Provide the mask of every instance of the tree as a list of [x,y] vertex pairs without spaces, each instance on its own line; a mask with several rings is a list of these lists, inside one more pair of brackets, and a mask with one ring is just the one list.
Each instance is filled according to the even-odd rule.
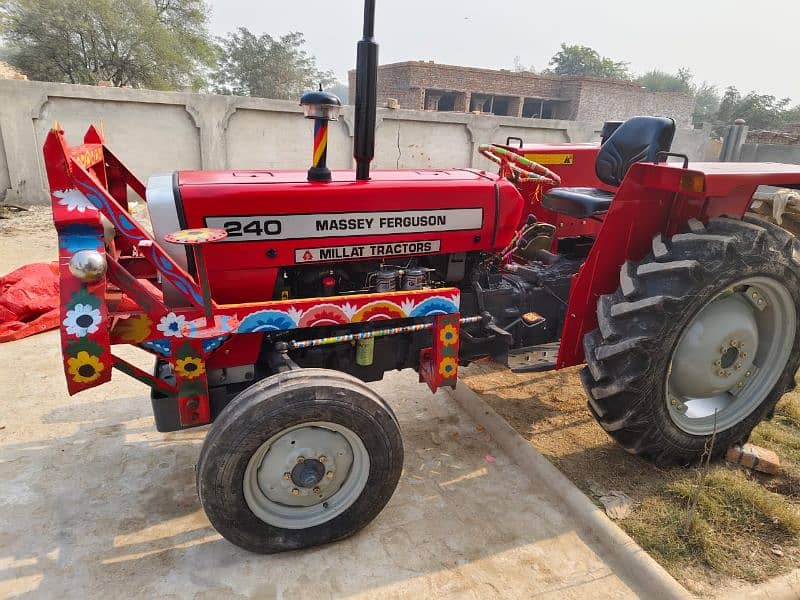
[[208,9],[203,0],[4,0],[0,5],[0,30],[7,45],[8,61],[32,79],[93,85],[102,80],[110,81],[116,86],[127,86],[169,90],[201,87],[203,83],[202,71],[214,64],[215,52],[206,28]]
[[618,62],[606,57],[602,57],[592,48],[580,45],[569,45],[562,43],[559,51],[551,59],[549,63],[551,67],[547,72],[559,75],[586,76],[620,79],[630,79],[627,62]]
[[699,124],[706,122],[713,122],[720,106],[721,99],[716,87],[704,81],[703,83],[695,87],[694,93],[695,95],[695,109],[693,115],[693,124]]
[[744,119],[751,129],[779,129],[785,124],[795,119],[798,113],[798,106],[793,109],[789,108],[790,98],[779,99],[772,95],[751,92],[744,96],[734,86],[726,88],[715,119],[718,127],[732,123],[736,119]]
[[636,78],[635,83],[652,91],[661,92],[677,92],[692,93],[692,73],[687,69],[680,69],[677,74],[674,74],[659,70],[654,69]]
[[291,32],[276,39],[267,34],[258,36],[241,26],[237,31],[220,40],[221,46],[219,67],[212,77],[217,93],[295,100],[303,93],[320,85],[324,87],[337,82],[331,71],[320,71],[317,67],[315,58],[304,50],[305,41],[302,33]]

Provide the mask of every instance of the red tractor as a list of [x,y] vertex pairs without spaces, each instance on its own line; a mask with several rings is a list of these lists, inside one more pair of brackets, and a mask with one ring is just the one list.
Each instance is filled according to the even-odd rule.
[[[356,171],[329,172],[325,164],[327,122],[338,114],[339,100],[323,91],[306,94],[301,103],[315,123],[314,160],[309,171],[184,171],[139,182],[91,126],[80,146],[69,146],[57,124],[47,136],[44,153],[60,250],[63,361],[70,394],[105,383],[115,368],[150,385],[156,428],[164,432],[211,423],[197,466],[198,498],[215,528],[231,542],[252,551],[268,553],[335,541],[356,532],[380,512],[396,488],[404,462],[400,427],[389,405],[365,384],[394,369],[414,368],[431,389],[455,385],[458,367],[485,356],[506,363],[521,355],[536,359],[515,368],[541,371],[581,364],[591,415],[628,451],[662,464],[688,463],[699,457],[713,435],[715,455],[744,440],[793,384],[800,357],[797,310],[800,305],[800,245],[790,233],[746,214],[758,185],[800,186],[800,167],[772,164],[667,162],[675,127],[671,118],[635,117],[607,130],[602,145],[529,146],[512,144],[483,146],[480,151],[500,165],[497,174],[473,169],[373,172],[377,47],[373,40],[374,0],[366,1],[364,39],[358,44],[355,149]],[[132,344],[155,355],[153,371],[146,372],[112,354],[114,344]],[[131,217],[127,202],[128,189],[147,200],[153,234]]]

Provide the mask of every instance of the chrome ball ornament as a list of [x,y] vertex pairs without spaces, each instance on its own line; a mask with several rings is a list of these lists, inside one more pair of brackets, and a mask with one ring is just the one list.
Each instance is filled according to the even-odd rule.
[[69,268],[72,275],[83,282],[93,282],[99,280],[105,275],[107,268],[107,262],[105,256],[96,250],[81,250],[74,253],[69,262]]

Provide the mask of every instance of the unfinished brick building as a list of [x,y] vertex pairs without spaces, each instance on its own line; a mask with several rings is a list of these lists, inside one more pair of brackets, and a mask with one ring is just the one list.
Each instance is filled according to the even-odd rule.
[[[503,116],[590,121],[621,120],[634,115],[661,115],[673,117],[680,126],[690,126],[694,103],[691,95],[679,92],[652,92],[631,82],[590,77],[571,77],[437,64],[431,61],[409,61],[378,66],[378,101],[382,104],[391,98],[398,100],[400,108],[441,111],[470,112],[474,111]],[[350,95],[352,100],[355,87],[355,71],[350,71],[349,76]]]

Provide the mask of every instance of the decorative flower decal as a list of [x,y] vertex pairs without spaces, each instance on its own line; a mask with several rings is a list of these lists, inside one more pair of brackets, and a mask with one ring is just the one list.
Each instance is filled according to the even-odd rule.
[[444,346],[451,346],[455,344],[458,340],[458,333],[456,329],[453,325],[447,325],[442,328],[439,334],[439,338],[441,342]]
[[296,327],[296,322],[284,312],[276,310],[261,310],[250,314],[243,319],[238,328],[238,332],[242,333],[266,331],[275,331],[292,329]]
[[69,373],[75,383],[90,383],[99,378],[101,373],[105,368],[99,357],[88,353],[87,351],[79,351],[76,356],[67,360]]
[[173,312],[171,312],[161,318],[160,323],[156,326],[157,330],[163,332],[165,336],[183,337],[182,331],[186,320],[185,316],[181,315],[177,315]]
[[457,370],[457,363],[455,358],[451,357],[446,357],[441,360],[439,367],[439,373],[446,379],[452,378],[455,374]]
[[191,356],[176,360],[175,372],[182,377],[188,379],[193,379],[205,373],[205,368],[204,361],[200,358]]
[[167,339],[157,339],[155,340],[148,341],[141,343],[141,347],[151,350],[164,356],[171,356],[171,345]]
[[218,241],[225,238],[227,234],[224,230],[212,228],[196,228],[194,229],[186,229],[170,233],[165,236],[165,240],[172,243],[179,243],[188,244]]
[[458,312],[458,307],[454,301],[448,298],[440,296],[435,296],[426,299],[419,303],[413,311],[407,316],[414,317],[418,317],[453,313]]
[[69,212],[77,211],[78,212],[83,213],[87,210],[95,211],[97,209],[87,197],[75,188],[58,191],[54,191],[53,195],[59,198],[58,205],[66,207]]
[[75,304],[74,308],[67,310],[66,317],[63,321],[67,334],[82,337],[97,332],[102,319],[100,310],[89,304],[80,304]]
[[211,352],[217,348],[226,340],[228,336],[223,335],[221,336],[205,339],[202,342],[202,347],[204,352]]
[[139,315],[124,319],[118,320],[114,329],[114,334],[124,341],[130,343],[138,343],[143,341],[151,334],[152,322],[147,315]]
[[393,302],[380,300],[368,303],[359,309],[352,318],[352,322],[367,322],[367,321],[396,319],[403,318],[407,316],[397,304]]

